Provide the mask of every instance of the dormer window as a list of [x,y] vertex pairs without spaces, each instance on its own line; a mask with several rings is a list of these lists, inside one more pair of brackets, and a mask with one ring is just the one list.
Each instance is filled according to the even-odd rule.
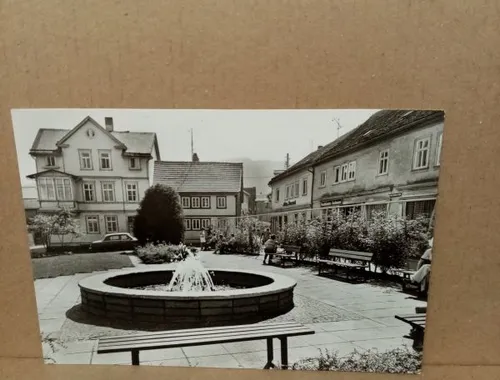
[[130,159],[129,157],[129,169],[132,170],[140,170],[140,161],[139,159],[135,157],[131,157]]
[[46,166],[49,167],[55,167],[56,165],[55,161],[55,157],[51,155],[50,155],[46,157]]

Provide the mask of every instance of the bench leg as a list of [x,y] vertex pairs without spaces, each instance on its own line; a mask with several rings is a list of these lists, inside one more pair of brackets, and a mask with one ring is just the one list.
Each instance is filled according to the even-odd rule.
[[284,338],[280,338],[281,350],[281,366],[284,370],[288,369],[288,346],[287,337],[282,337]]
[[132,357],[132,365],[139,365],[139,350],[133,350],[131,351]]
[[273,368],[276,366],[273,364],[274,356],[273,346],[273,342],[272,338],[268,338],[267,341],[267,362],[265,366],[264,365],[264,369],[268,369]]

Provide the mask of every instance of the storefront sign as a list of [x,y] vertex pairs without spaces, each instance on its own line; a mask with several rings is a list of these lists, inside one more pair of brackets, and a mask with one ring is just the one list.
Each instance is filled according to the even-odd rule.
[[399,193],[395,193],[389,194],[389,197],[392,198],[401,197],[402,195],[402,194],[400,191]]
[[342,204],[342,200],[334,200],[332,201],[324,201],[320,202],[320,206],[323,207],[333,206],[340,205]]

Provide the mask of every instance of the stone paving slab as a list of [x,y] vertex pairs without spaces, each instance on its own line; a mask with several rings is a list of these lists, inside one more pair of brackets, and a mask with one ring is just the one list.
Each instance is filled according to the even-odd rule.
[[[321,350],[337,351],[343,356],[355,350],[374,349],[383,350],[404,346],[412,343],[401,337],[409,332],[409,326],[393,318],[395,314],[413,313],[416,306],[425,306],[425,302],[415,300],[393,288],[384,288],[378,285],[364,284],[351,284],[333,279],[317,276],[315,269],[297,267],[284,269],[279,267],[262,265],[262,257],[250,257],[231,255],[214,255],[209,252],[203,252],[201,257],[206,267],[238,268],[283,274],[295,279],[298,283],[294,293],[295,308],[287,314],[261,323],[285,320],[294,320],[312,328],[317,334],[289,339],[289,362],[317,356]],[[44,354],[52,356],[58,363],[71,364],[113,364],[128,365],[132,363],[130,353],[96,354],[97,339],[102,336],[131,334],[138,331],[116,329],[104,326],[94,326],[67,318],[66,313],[80,302],[78,280],[94,273],[36,280],[35,285],[41,332],[58,338],[66,345],[53,354],[47,344],[43,344]],[[256,341],[216,345],[145,351],[140,353],[141,363],[147,365],[215,367],[224,368],[262,368],[267,360],[266,341]],[[279,342],[275,341],[274,351],[275,361],[279,363],[280,353]],[[155,268],[174,268],[176,264],[155,265]],[[138,266],[144,266],[132,257],[131,261]]]

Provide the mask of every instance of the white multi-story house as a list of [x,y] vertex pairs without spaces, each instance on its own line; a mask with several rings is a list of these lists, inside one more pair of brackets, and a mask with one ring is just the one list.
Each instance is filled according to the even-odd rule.
[[39,129],[29,154],[35,159],[37,172],[27,177],[36,180],[39,203],[39,213],[51,213],[59,211],[62,207],[72,209],[78,218],[82,235],[79,241],[92,241],[107,233],[120,232],[132,232],[133,220],[143,195],[152,183],[154,161],[159,160],[160,156],[156,134],[144,132],[114,131],[113,118],[105,118],[105,128],[91,117],[87,117],[72,129]]

